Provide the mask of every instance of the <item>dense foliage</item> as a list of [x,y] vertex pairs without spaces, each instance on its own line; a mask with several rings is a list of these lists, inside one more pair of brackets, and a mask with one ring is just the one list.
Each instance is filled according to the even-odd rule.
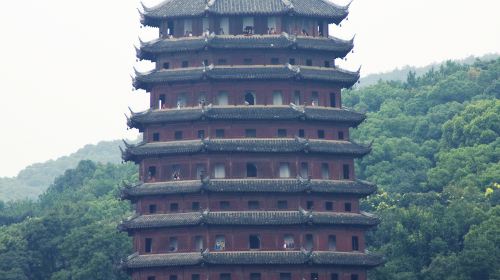
[[[130,213],[130,206],[128,202],[118,200],[117,193],[122,181],[137,181],[137,168],[133,165],[107,165],[97,164],[90,161],[81,161],[75,169],[66,171],[63,176],[59,177],[41,197],[38,202],[10,203],[0,205],[2,212],[0,223],[8,226],[0,227],[0,280],[46,280],[129,279],[119,267],[120,259],[131,253],[131,241],[125,233],[119,233],[116,228],[118,222]],[[10,224],[15,221],[19,223]]]
[[358,163],[357,171],[359,176],[378,184],[380,192],[366,201],[364,207],[369,211],[376,212],[382,219],[381,225],[369,237],[371,249],[381,253],[387,258],[386,264],[372,273],[372,279],[500,279],[500,146],[500,59],[489,62],[478,61],[471,65],[466,65],[449,62],[418,77],[413,72],[409,73],[406,82],[380,82],[376,85],[345,93],[344,105],[368,112],[368,120],[354,132],[354,137],[362,141],[374,141],[372,153]]
[[[358,176],[378,184],[380,192],[364,201],[364,209],[378,214],[382,221],[378,229],[369,234],[370,250],[382,253],[386,258],[386,264],[371,273],[371,279],[390,280],[435,280],[500,279],[500,59],[488,62],[478,61],[470,66],[450,62],[421,76],[411,72],[405,82],[381,82],[372,86],[345,92],[343,104],[368,113],[368,120],[352,133],[355,139],[364,142],[374,141],[372,154],[356,163]],[[119,268],[120,259],[131,253],[131,241],[127,235],[116,230],[117,223],[131,212],[129,203],[117,199],[118,188],[123,181],[137,181],[137,168],[132,165],[97,164],[90,161],[81,161],[75,169],[69,170],[55,180],[38,201],[0,202],[0,280],[129,279]]]
[[118,140],[114,141],[103,141],[95,145],[87,145],[69,156],[64,156],[57,159],[31,165],[20,171],[16,177],[12,178],[0,178],[0,200],[6,201],[23,199],[27,198],[31,199],[35,199],[48,188],[55,178],[63,174],[65,170],[75,168],[81,160],[90,160],[103,163],[117,163],[121,162],[120,153],[118,147],[122,142]]

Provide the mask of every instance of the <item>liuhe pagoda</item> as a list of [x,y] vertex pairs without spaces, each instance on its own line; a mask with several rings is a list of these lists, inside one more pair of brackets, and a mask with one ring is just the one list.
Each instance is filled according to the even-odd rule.
[[135,253],[122,262],[133,280],[365,280],[369,269],[381,264],[381,257],[365,250],[365,232],[379,223],[377,217],[360,211],[359,200],[375,192],[377,188],[372,184],[356,179],[353,160],[369,154],[371,147],[351,142],[349,130],[364,121],[365,115],[342,107],[341,89],[352,87],[359,79],[359,73],[340,69],[335,64],[335,59],[343,59],[353,48],[353,40],[343,40],[329,36],[329,23],[338,25],[348,16],[348,6],[338,6],[326,0],[168,0],[154,7],[144,7],[141,11],[142,25],[159,28],[159,38],[150,42],[142,42],[137,51],[138,59],[153,61],[157,67],[148,73],[135,73],[134,86],[150,93],[150,108],[143,112],[132,113],[127,124],[143,133],[143,141],[137,145],[126,144],[123,160],[138,163],[141,183],[123,188],[122,197],[135,205],[136,215],[122,222],[119,228],[132,236]]

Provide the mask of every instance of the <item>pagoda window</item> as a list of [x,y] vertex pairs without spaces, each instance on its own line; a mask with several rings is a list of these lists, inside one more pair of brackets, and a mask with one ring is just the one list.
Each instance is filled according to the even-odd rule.
[[178,212],[179,210],[179,204],[177,203],[171,203],[169,208],[170,210],[170,212]]
[[171,179],[175,181],[181,179],[181,169],[180,165],[176,164],[174,165],[172,165],[171,174]]
[[205,174],[206,170],[205,169],[205,165],[203,164],[196,164],[196,175],[195,179],[202,179],[202,178]]
[[318,130],[317,132],[319,140],[320,139],[324,139],[325,137],[325,131],[323,130]]
[[312,210],[314,207],[314,201],[307,201],[306,204],[306,209],[308,210]]
[[229,273],[221,273],[220,276],[220,278],[218,279],[223,280],[231,280],[231,274]]
[[283,95],[281,91],[277,91],[273,92],[273,105],[283,105]]
[[169,62],[165,62],[164,64],[163,62],[163,69],[169,69],[170,67],[170,63]]
[[243,64],[246,65],[251,65],[253,61],[253,59],[251,58],[244,58],[243,60]]
[[178,251],[178,242],[177,237],[170,237],[169,240],[168,251],[170,252],[174,252]]
[[217,60],[217,64],[220,65],[226,65],[227,64],[227,60],[222,58],[221,58]]
[[294,236],[290,234],[289,234],[284,235],[283,243],[284,241],[283,248],[286,250],[294,249],[295,247],[295,245]]
[[271,58],[271,64],[274,65],[278,65],[279,63],[279,58]]
[[330,107],[337,107],[336,97],[336,93],[330,93]]
[[343,179],[350,179],[350,165],[348,164],[344,164],[343,167]]
[[200,204],[200,202],[192,202],[191,207],[192,210],[195,211],[199,211],[201,209]]
[[187,36],[192,36],[193,22],[191,19],[184,19],[184,36],[189,37]]
[[156,167],[157,166],[152,166],[148,167],[148,179],[149,181],[153,181],[153,183],[156,179],[157,172]]
[[296,62],[295,58],[289,58],[289,64],[291,65],[295,65],[296,63]]
[[310,59],[306,59],[306,66],[312,66],[312,60]]
[[319,276],[318,273],[311,273],[311,278],[309,279],[314,280],[319,280]]
[[326,60],[324,62],[324,67],[329,68],[330,68],[330,61]]
[[292,276],[291,273],[280,273],[279,280],[292,280]]
[[174,21],[170,20],[167,23],[167,35],[172,36],[174,36],[174,32],[175,28],[174,30],[175,24],[174,26]]
[[299,91],[294,91],[293,96],[293,103],[296,105],[300,105],[302,103],[301,98],[301,92]]
[[306,137],[305,136],[305,130],[303,129],[299,129],[299,131],[298,136],[302,138]]
[[321,176],[323,180],[327,180],[330,179],[329,164],[327,163],[322,163],[321,166]]
[[311,97],[311,105],[314,106],[319,106],[319,93],[315,91],[313,91]]
[[308,178],[309,178],[309,170],[308,163],[304,162],[303,161],[300,165],[300,176],[305,179]]
[[288,202],[285,200],[281,200],[277,201],[277,208],[281,210],[285,210],[288,209]]
[[206,36],[210,35],[209,20],[209,18],[208,17],[204,17],[203,19],[202,17],[202,29],[204,33],[205,37]]
[[181,131],[176,131],[175,130],[174,135],[175,140],[182,140],[183,138],[183,132]]
[[250,280],[261,280],[261,273],[250,273]]
[[251,210],[256,210],[260,209],[260,205],[259,201],[248,201],[248,209]]
[[249,249],[251,249],[256,250],[261,248],[261,243],[260,236],[258,235],[250,235],[249,238]]
[[177,275],[170,275],[169,278],[169,280],[177,280],[177,278],[178,280]]
[[226,178],[226,166],[222,163],[216,163],[214,169],[214,176],[217,180],[218,179]]
[[229,30],[229,18],[227,17],[221,17],[219,23],[219,29],[218,34],[221,35],[228,34]]
[[339,280],[339,276],[338,273],[332,273],[330,279],[331,280]]
[[246,129],[245,132],[245,137],[248,138],[254,138],[258,137],[256,135],[256,129]]
[[192,274],[191,279],[192,280],[200,280],[201,279],[199,274]]
[[187,98],[186,93],[180,93],[179,95],[178,93],[177,100],[177,108],[179,108],[179,109],[183,107],[186,107],[187,102]]
[[326,202],[325,203],[325,210],[329,211],[333,211],[333,202],[329,201],[328,201]]
[[153,141],[156,142],[160,141],[160,133],[156,132],[157,133],[153,133]]
[[317,26],[317,31],[319,36],[324,36],[325,33],[323,32],[325,31],[324,28],[323,23],[322,21],[318,21]]
[[351,280],[359,280],[359,276],[356,274],[351,274]]
[[252,92],[247,92],[245,95],[245,105],[255,105],[256,103],[256,98],[254,93]]
[[338,134],[338,138],[339,140],[343,140],[344,138],[344,132],[343,131],[339,131]]
[[336,235],[329,235],[328,238],[328,249],[332,251],[335,251],[336,249]]
[[221,201],[220,200],[219,205],[220,210],[229,210],[230,206],[230,202],[228,201]]
[[207,103],[207,94],[203,92],[201,93],[199,93],[198,98],[198,104],[200,107],[206,105]]
[[166,98],[165,94],[160,94],[159,99],[159,107],[157,108],[161,109],[165,108],[166,102]]
[[314,245],[314,238],[312,234],[306,234],[305,237],[305,244],[304,248],[309,251],[313,249]]
[[198,130],[197,135],[198,139],[204,139],[205,137],[205,130]]
[[155,204],[150,204],[149,207],[149,214],[155,214],[157,211],[157,205]]
[[355,251],[359,251],[359,241],[357,236],[352,236],[352,250]]
[[254,18],[252,17],[243,17],[243,30],[244,34],[248,35],[252,35],[254,32]]
[[195,236],[194,240],[195,250],[198,251],[203,251],[204,248],[203,243],[203,237],[201,236]]
[[226,247],[225,236],[223,235],[217,235],[215,238],[214,250],[217,251],[224,251]]
[[152,251],[153,242],[152,238],[145,238],[145,252],[147,253],[151,253]]
[[288,137],[287,136],[287,130],[285,129],[278,129],[277,132],[277,137],[282,138]]
[[290,164],[285,162],[283,162],[279,164],[279,177],[282,178],[289,178],[291,177],[290,170]]
[[257,168],[256,164],[252,163],[247,163],[246,166],[246,177],[249,178],[253,178],[257,177]]
[[217,95],[217,105],[219,105],[223,106],[228,105],[229,101],[228,94],[227,92],[219,92]]
[[352,210],[352,204],[350,202],[346,202],[344,205],[344,208],[345,212],[351,212]]
[[275,17],[269,17],[268,16],[267,21],[268,34],[276,34],[278,33],[277,28],[277,18]]
[[183,68],[188,68],[189,66],[189,62],[187,61],[182,61],[181,66]]
[[216,129],[215,132],[215,137],[218,138],[224,138],[225,136],[225,130],[223,129]]

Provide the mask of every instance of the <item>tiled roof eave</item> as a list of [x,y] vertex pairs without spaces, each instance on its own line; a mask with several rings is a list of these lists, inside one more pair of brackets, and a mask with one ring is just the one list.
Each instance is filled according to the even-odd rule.
[[359,196],[363,197],[372,194],[378,190],[376,186],[370,183],[359,180],[355,181],[333,180],[308,180],[304,181],[297,179],[210,179],[205,181],[198,180],[184,181],[172,181],[157,183],[143,183],[135,186],[122,188],[121,195],[123,199],[128,199],[132,200],[146,196],[184,194],[207,192],[220,193],[298,193],[302,192],[342,194]]
[[210,252],[207,251],[202,253],[182,253],[160,254],[140,255],[136,253],[123,262],[123,267],[130,270],[136,269],[149,268],[204,265],[325,265],[348,266],[371,267],[378,266],[384,262],[383,258],[379,255],[367,253],[353,252],[315,251],[310,252],[304,251],[244,251]]

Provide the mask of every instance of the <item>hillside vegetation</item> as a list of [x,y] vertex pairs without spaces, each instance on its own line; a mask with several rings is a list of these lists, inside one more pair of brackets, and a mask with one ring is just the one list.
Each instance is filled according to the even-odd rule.
[[[377,183],[380,191],[363,202],[363,209],[379,214],[381,222],[376,231],[369,233],[368,240],[371,251],[382,253],[386,259],[385,265],[371,272],[370,279],[385,280],[467,280],[500,279],[500,127],[500,59],[488,62],[478,61],[470,65],[449,62],[418,77],[412,71],[405,81],[380,82],[375,85],[344,92],[344,105],[367,112],[369,119],[353,132],[353,137],[362,142],[374,141],[372,154],[357,162],[358,177]],[[130,204],[118,199],[117,194],[122,181],[133,182],[137,180],[137,169],[133,164],[113,165],[81,161],[75,169],[69,170],[55,180],[37,202],[16,202],[0,203],[0,245],[0,280],[129,279],[119,268],[120,258],[132,253],[131,240],[127,235],[116,231],[117,222],[131,214]]]
[[121,163],[120,151],[118,147],[123,143],[117,140],[115,141],[103,141],[95,145],[87,145],[74,153],[68,156],[61,157],[55,160],[51,160],[46,162],[33,164],[20,171],[16,177],[12,178],[0,178],[0,200],[6,201],[24,199],[35,199],[47,189],[57,176],[61,175],[68,169],[75,168],[80,160],[90,160],[103,163]]

